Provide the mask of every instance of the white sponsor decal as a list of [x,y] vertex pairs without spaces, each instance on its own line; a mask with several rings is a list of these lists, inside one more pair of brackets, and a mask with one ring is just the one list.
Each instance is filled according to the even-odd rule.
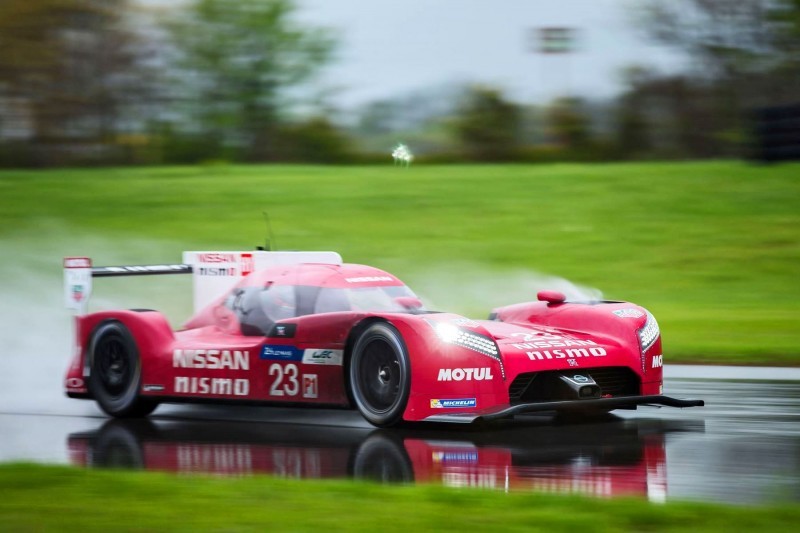
[[542,348],[574,347],[579,346],[597,346],[596,342],[589,340],[571,340],[559,339],[557,340],[551,339],[520,343],[515,343],[511,346],[521,350],[526,350]]
[[197,263],[194,268],[195,272],[202,276],[245,276],[251,273],[254,269],[254,261],[252,253],[232,253],[216,252],[214,253],[201,253],[197,255]]
[[234,267],[212,267],[198,266],[194,268],[198,275],[203,276],[208,276],[210,277],[215,276],[222,277],[229,276],[234,277],[239,275],[238,270]]
[[538,351],[532,351],[526,352],[527,356],[532,360],[555,359],[560,359],[586,357],[599,357],[606,356],[607,354],[606,350],[600,347],[592,347],[590,348],[572,348],[563,350],[559,349]]
[[273,363],[269,368],[268,375],[275,378],[270,387],[270,396],[277,397],[294,397],[300,394],[304,398],[317,398],[319,393],[318,378],[317,374],[300,374],[297,365],[292,363],[287,364],[277,363]]
[[316,374],[303,374],[303,392],[302,396],[305,398],[318,398],[318,378]]
[[145,384],[142,388],[144,392],[159,392],[164,390],[166,388],[162,385],[150,384]]
[[622,309],[612,311],[614,315],[623,318],[640,318],[644,316],[644,313],[636,309],[632,308],[628,308]]
[[273,363],[268,370],[268,376],[276,376],[270,388],[270,396],[296,396],[300,388],[298,377],[299,373],[297,365],[293,364],[287,364],[284,366],[279,363]]
[[662,367],[663,363],[663,355],[654,355],[652,359],[652,368],[658,368]]
[[459,399],[430,399],[430,407],[434,409],[455,408],[462,408],[475,407],[477,403],[476,398],[463,398]]
[[345,278],[348,283],[358,283],[381,282],[386,281],[390,282],[395,280],[391,277],[387,276],[368,276],[364,277]]
[[444,369],[439,370],[437,381],[476,381],[489,380],[493,379],[491,368],[485,367],[479,368],[466,368]]
[[229,252],[212,252],[210,253],[201,253],[197,254],[197,258],[199,263],[234,263],[238,261],[238,254]]
[[302,361],[305,364],[334,365],[339,366],[343,365],[343,350],[326,349],[320,348],[316,348],[314,349],[308,349],[304,350]]
[[237,350],[197,349],[175,349],[173,356],[173,368],[180,368],[228,369],[234,370],[249,370],[249,352]]
[[201,377],[175,377],[174,393],[178,394],[182,393],[187,394],[202,394],[236,396],[245,396],[249,394],[249,379],[243,379],[219,378]]
[[540,332],[520,331],[509,334],[512,337],[520,338],[522,342],[526,342],[540,340],[560,340],[564,338],[562,336],[550,333]]
[[65,304],[67,308],[75,310],[83,315],[87,310],[88,300],[91,294],[92,287],[91,259],[83,257],[64,258],[64,276]]
[[90,259],[85,257],[68,257],[64,259],[63,264],[64,268],[91,268],[92,264]]

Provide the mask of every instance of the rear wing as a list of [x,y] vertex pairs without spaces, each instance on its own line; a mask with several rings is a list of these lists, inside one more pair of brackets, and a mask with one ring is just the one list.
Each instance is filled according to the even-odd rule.
[[64,274],[64,291],[66,307],[74,310],[81,315],[86,314],[92,290],[92,277],[103,277],[157,275],[174,274],[193,274],[193,291],[194,311],[197,312],[226,292],[242,278],[254,272],[274,266],[307,263],[317,263],[342,265],[342,257],[337,252],[312,252],[260,251],[242,252],[188,251],[183,253],[183,264],[130,265],[116,266],[93,266],[90,257],[66,257],[63,262]]

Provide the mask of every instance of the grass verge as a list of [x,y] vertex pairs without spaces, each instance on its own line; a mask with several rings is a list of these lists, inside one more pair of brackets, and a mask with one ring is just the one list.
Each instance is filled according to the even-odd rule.
[[0,466],[0,530],[17,532],[34,531],[302,531],[592,531],[790,531],[800,520],[800,510],[795,506],[746,508],[694,503],[655,504],[633,499],[610,500],[530,493],[507,493],[472,489],[453,489],[436,486],[388,486],[342,481],[300,481],[265,477],[229,478],[85,470],[63,467],[12,464]]

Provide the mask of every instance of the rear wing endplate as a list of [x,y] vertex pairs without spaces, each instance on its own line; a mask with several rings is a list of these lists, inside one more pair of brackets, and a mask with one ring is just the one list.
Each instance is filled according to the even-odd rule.
[[86,314],[92,290],[92,277],[132,276],[174,274],[190,274],[194,271],[192,265],[186,264],[144,265],[116,266],[105,266],[93,267],[91,259],[87,257],[66,257],[63,262],[64,274],[64,288],[65,304],[67,308],[74,310],[81,315]]

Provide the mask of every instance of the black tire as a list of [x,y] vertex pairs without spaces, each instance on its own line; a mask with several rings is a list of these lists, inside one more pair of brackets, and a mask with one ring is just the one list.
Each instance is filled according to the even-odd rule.
[[158,405],[157,401],[140,397],[139,392],[141,380],[141,365],[138,348],[130,331],[120,322],[109,322],[100,326],[93,334],[89,349],[90,367],[89,389],[103,411],[112,416],[120,418],[142,417],[151,413]]
[[396,424],[402,420],[402,415],[406,407],[410,391],[411,371],[410,363],[406,347],[399,332],[388,323],[375,323],[368,327],[356,340],[349,363],[349,383],[351,396],[357,408],[367,421],[378,427],[388,427]]

